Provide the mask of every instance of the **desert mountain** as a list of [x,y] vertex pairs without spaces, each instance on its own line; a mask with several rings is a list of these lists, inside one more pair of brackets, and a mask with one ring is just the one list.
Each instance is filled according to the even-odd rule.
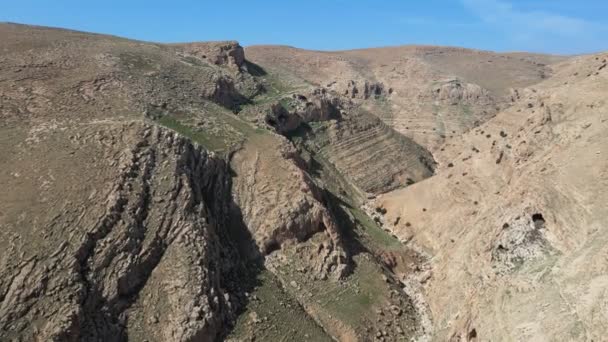
[[276,341],[360,341],[603,340],[608,299],[607,189],[608,185],[606,95],[608,91],[607,54],[567,57],[519,53],[497,53],[445,47],[411,46],[334,52],[309,51],[281,46],[242,47],[236,42],[158,44],[89,33],[14,24],[0,24],[0,181],[4,188],[0,195],[0,341]]

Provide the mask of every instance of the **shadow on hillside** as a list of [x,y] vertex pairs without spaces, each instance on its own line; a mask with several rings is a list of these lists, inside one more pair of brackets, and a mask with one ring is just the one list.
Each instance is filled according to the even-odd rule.
[[352,208],[350,204],[341,199],[330,191],[326,190],[324,194],[327,202],[326,206],[331,212],[339,228],[349,260],[353,257],[362,253],[366,253],[371,254],[370,250],[360,242],[361,236],[358,231],[356,219],[355,219],[347,212],[348,208]]
[[[218,231],[222,245],[222,257],[228,267],[222,268],[222,280],[227,291],[232,296],[236,297],[237,305],[232,317],[224,323],[224,327],[219,333],[216,340],[223,340],[233,331],[236,320],[246,309],[250,299],[245,293],[251,293],[262,284],[259,277],[260,273],[265,269],[263,256],[244,221],[242,211],[234,200],[231,191],[222,195],[226,196],[224,203],[229,203],[223,214],[223,230]],[[230,183],[229,188],[232,188],[231,180],[235,175],[233,170],[227,165],[229,174],[228,179]]]
[[266,76],[267,72],[260,66],[252,62],[245,60],[245,64],[249,73],[253,76],[259,77],[262,76]]

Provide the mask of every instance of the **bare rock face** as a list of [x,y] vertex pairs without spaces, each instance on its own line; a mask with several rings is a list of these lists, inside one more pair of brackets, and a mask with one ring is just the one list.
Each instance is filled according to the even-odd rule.
[[371,81],[366,79],[352,80],[344,81],[334,81],[327,84],[327,87],[348,98],[362,100],[377,99],[391,95],[393,93],[393,89],[388,87],[382,82]]
[[216,65],[223,66],[233,70],[238,71],[245,66],[245,56],[243,48],[235,41],[229,41],[225,42],[212,42],[198,43],[180,44],[186,54],[205,60]]
[[379,97],[388,95],[392,93],[392,89],[387,90],[382,82],[371,82],[366,80],[361,83],[353,80],[351,80],[347,83],[346,90],[344,90],[344,95],[348,96],[354,99],[356,98],[361,99],[379,98]]
[[434,162],[432,155],[422,147],[411,140],[398,134],[376,117],[352,101],[324,88],[316,88],[307,95],[295,94],[290,98],[284,98],[266,111],[264,122],[278,133],[289,136],[304,124],[315,122],[317,128],[311,129],[311,125],[306,125],[302,131],[295,134],[305,134],[304,141],[311,153],[321,153],[337,169],[351,180],[357,188],[364,192],[375,194],[385,192],[400,186],[409,185],[428,177],[433,174]]
[[[236,253],[222,228],[227,214],[230,182],[226,163],[168,130],[139,124],[106,127],[100,131],[85,128],[71,141],[59,130],[48,133],[45,138],[76,146],[75,153],[61,158],[70,164],[70,158],[81,159],[77,170],[87,173],[76,176],[60,172],[63,163],[48,164],[43,172],[56,175],[48,185],[50,191],[65,181],[78,185],[78,177],[89,177],[88,188],[82,199],[79,193],[64,192],[57,198],[47,196],[48,201],[31,210],[28,220],[35,223],[28,225],[17,219],[19,213],[8,210],[2,221],[4,238],[0,272],[0,335],[1,339],[106,341],[130,338],[183,341],[213,341],[232,318],[239,303],[229,290],[232,286],[225,276],[238,266]],[[41,144],[31,144],[24,151],[26,157],[35,158],[46,149]],[[116,155],[118,161],[113,164],[110,159],[102,159],[100,164],[94,164],[96,159],[82,160],[82,155]],[[111,144],[88,144],[87,139],[115,141]],[[14,183],[9,181],[9,185],[26,189],[28,182]],[[38,171],[34,170],[30,175],[35,177]],[[87,169],[98,169],[95,174]]]
[[344,106],[348,106],[343,99],[330,93],[324,88],[318,88],[305,95],[301,94],[293,94],[291,98],[285,98],[277,103],[272,105],[270,109],[266,114],[264,121],[279,133],[284,134],[294,131],[303,123],[308,123],[314,121],[320,122],[340,118],[340,113]]
[[422,147],[411,140],[397,133],[379,119],[360,107],[354,106],[343,111],[338,120],[331,120],[307,132],[304,143],[311,153],[320,155],[344,175],[363,193],[376,194],[385,192],[398,187],[409,185],[424,179],[432,175],[435,163],[432,155]]
[[443,102],[455,105],[460,104],[490,105],[494,102],[491,97],[488,91],[475,84],[463,82],[458,79],[448,79],[432,87],[431,91],[433,99]]
[[262,254],[269,254],[283,245],[305,240],[319,232],[325,234],[326,246],[313,261],[320,276],[326,277],[330,269],[340,278],[346,271],[346,256],[341,246],[340,233],[334,219],[323,203],[323,194],[305,171],[298,167],[297,154],[291,145],[280,136],[272,139],[282,139],[280,150],[270,151],[264,149],[265,142],[261,141],[256,144],[247,145],[233,156],[231,164],[236,174],[234,181],[234,201],[242,210],[243,220],[249,229]]
[[507,222],[503,224],[501,233],[495,242],[492,252],[493,267],[497,273],[509,273],[523,266],[526,262],[544,257],[550,253],[552,249],[545,235],[545,221],[541,213],[535,213],[534,214],[518,216],[509,223]]
[[341,109],[349,105],[346,101],[330,93],[324,88],[318,88],[310,92],[307,99],[306,96],[295,94],[292,97],[294,101],[290,102],[291,107],[295,110],[295,114],[302,118],[303,122],[320,121],[325,121],[339,118]]

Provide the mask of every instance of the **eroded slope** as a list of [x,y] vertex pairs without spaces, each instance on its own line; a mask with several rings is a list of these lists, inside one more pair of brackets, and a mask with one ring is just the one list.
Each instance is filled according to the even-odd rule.
[[[372,233],[376,240],[393,239],[351,204],[348,210],[357,211],[358,218],[346,215],[333,190],[327,190],[316,165],[266,121],[251,123],[271,105],[293,95],[261,68],[245,60],[241,48],[233,42],[162,45],[78,32],[2,23],[0,70],[2,92],[1,117],[3,170],[1,176],[8,189],[1,197],[0,225],[3,245],[0,254],[0,336],[7,339],[108,340],[210,340],[264,336],[271,340],[287,332],[296,339],[342,337],[366,340],[380,333],[382,337],[407,339],[422,333],[417,324],[419,314],[379,257],[381,249],[370,251],[360,247]],[[390,139],[403,142],[402,151],[412,146],[413,163],[386,171],[387,179],[419,168],[418,154],[427,152],[389,129],[366,113],[367,128],[381,127]],[[303,324],[289,329],[267,292],[280,294],[280,305],[298,305],[290,314]],[[339,303],[314,304],[334,295],[353,305],[343,311]],[[263,334],[243,326],[251,323],[269,327]],[[395,319],[387,319],[386,310],[403,303],[404,308],[392,310]],[[322,171],[340,178],[339,171]],[[329,291],[307,292],[312,287]]]
[[484,340],[601,340],[606,332],[604,311],[608,290],[605,280],[606,262],[606,187],[608,183],[606,157],[606,94],[608,90],[605,54],[575,58],[557,65],[555,76],[535,87],[519,90],[515,105],[463,137],[450,140],[445,144],[443,153],[436,154],[440,167],[437,175],[425,181],[380,197],[375,204],[387,210],[385,220],[399,236],[431,254],[432,275],[424,288],[433,314],[437,331],[436,339],[466,340],[472,336]]
[[16,148],[3,150],[2,184],[16,191],[4,192],[2,199],[2,263],[0,320],[4,338],[54,340],[120,340],[125,338],[184,340],[194,339],[212,340],[231,319],[239,305],[238,280],[229,277],[241,267],[237,252],[223,227],[229,206],[228,198],[215,196],[227,192],[230,180],[225,163],[170,131],[133,122],[128,123],[57,126],[43,131],[2,129],[3,137],[10,137]]
[[0,338],[30,340],[276,340],[287,337],[296,340],[601,340],[605,332],[606,274],[605,191],[608,180],[605,150],[607,74],[605,54],[568,59],[528,54],[499,54],[455,48],[407,47],[336,52],[314,52],[282,47],[251,47],[246,52],[235,42],[162,45],[70,31],[2,24],[0,48],[0,143],[1,179],[7,190],[0,197]]
[[486,121],[511,102],[510,88],[524,87],[546,79],[552,74],[549,64],[562,60],[562,57],[524,54],[502,54],[467,49],[425,46],[409,46],[333,52],[308,51],[284,46],[253,46],[246,49],[250,59],[270,71],[290,79],[292,83],[302,82],[327,87],[356,101],[362,99],[366,108],[399,132],[434,151],[447,137],[457,136]]

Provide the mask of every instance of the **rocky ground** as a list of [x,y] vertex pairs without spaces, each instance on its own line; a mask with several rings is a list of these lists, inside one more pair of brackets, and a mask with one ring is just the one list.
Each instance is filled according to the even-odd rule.
[[529,86],[550,77],[554,71],[549,65],[564,59],[563,57],[528,54],[502,54],[467,49],[426,46],[410,46],[331,52],[308,51],[284,46],[253,46],[246,49],[247,56],[252,61],[292,82],[326,87],[359,103],[398,132],[410,138],[434,152],[449,138],[460,135],[490,118],[503,108],[509,106],[512,98],[511,89]]
[[528,54],[500,54],[466,49],[416,46],[336,52],[314,52],[279,46],[240,47],[236,42],[157,44],[86,33],[13,24],[0,24],[0,180],[5,189],[0,195],[0,340],[15,341],[215,341],[335,340],[346,341],[601,340],[606,332],[606,210],[608,178],[605,149],[607,75],[606,54],[570,58]]
[[433,313],[437,339],[465,339],[473,334],[483,340],[602,340],[606,333],[606,310],[608,289],[605,279],[607,263],[605,246],[607,169],[605,132],[607,123],[605,94],[608,90],[608,75],[603,67],[608,54],[579,57],[554,65],[555,75],[542,83],[520,90],[512,106],[463,136],[449,140],[435,156],[439,165],[436,176],[412,186],[382,195],[370,207],[383,207],[381,218],[396,235],[432,255],[429,266],[433,273],[425,286],[426,297]]

